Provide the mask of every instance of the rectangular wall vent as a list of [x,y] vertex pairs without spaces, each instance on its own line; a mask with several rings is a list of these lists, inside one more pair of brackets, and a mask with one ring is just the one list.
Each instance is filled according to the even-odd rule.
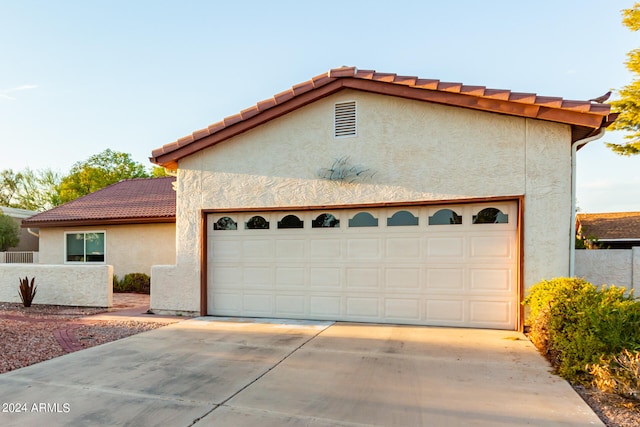
[[334,113],[334,138],[357,136],[356,103],[355,101],[350,101],[348,102],[336,103]]

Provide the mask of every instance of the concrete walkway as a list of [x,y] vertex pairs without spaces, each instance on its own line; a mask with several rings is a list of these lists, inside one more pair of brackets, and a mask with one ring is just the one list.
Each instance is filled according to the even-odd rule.
[[0,375],[0,401],[7,404],[25,404],[19,410],[0,412],[0,425],[5,426],[257,426],[553,426],[573,426],[604,425],[566,382],[549,373],[550,367],[523,335],[517,332],[322,322],[262,321],[205,317],[188,320]]

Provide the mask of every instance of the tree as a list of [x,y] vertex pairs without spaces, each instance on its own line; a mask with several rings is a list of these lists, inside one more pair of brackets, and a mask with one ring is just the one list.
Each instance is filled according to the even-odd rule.
[[15,200],[18,193],[19,182],[21,178],[20,174],[15,174],[12,169],[8,169],[0,172],[0,206],[14,207]]
[[[608,147],[618,154],[627,156],[640,154],[640,49],[635,49],[627,54],[628,58],[626,65],[629,70],[635,75],[635,79],[628,85],[619,90],[620,99],[611,102],[614,111],[619,113],[619,117],[610,127],[611,130],[621,130],[629,133],[624,138],[628,141],[623,144],[606,143]],[[636,31],[640,30],[640,3],[635,3],[631,9],[624,9],[622,23],[632,31]]]
[[74,164],[69,174],[63,177],[60,183],[57,187],[57,192],[59,196],[58,204],[65,203],[125,179],[140,178],[148,178],[149,176],[143,165],[132,160],[131,155],[127,153],[118,152],[108,149],[98,154],[91,156],[87,160]]
[[57,185],[61,182],[59,174],[49,169],[42,170],[35,172],[27,168],[24,171],[16,173],[9,169],[0,172],[0,206],[4,206],[39,211],[48,209],[59,204],[58,199]]
[[151,171],[151,175],[153,178],[157,178],[171,176],[169,175],[168,175],[165,168],[158,166],[153,166]]
[[50,169],[46,169],[35,172],[29,169],[20,173],[21,177],[19,184],[19,190],[15,207],[37,211],[44,211],[60,204],[57,187],[60,183],[61,179],[60,174]]
[[4,215],[0,215],[0,252],[6,251],[10,248],[18,245],[20,240],[19,235],[19,227],[15,220],[9,216],[2,214]]

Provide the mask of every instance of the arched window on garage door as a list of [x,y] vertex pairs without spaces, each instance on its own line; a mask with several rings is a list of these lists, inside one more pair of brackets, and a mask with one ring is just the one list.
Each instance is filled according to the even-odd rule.
[[338,228],[341,221],[333,215],[329,213],[322,213],[315,218],[312,222],[312,228]]
[[245,224],[245,229],[269,229],[269,223],[264,217],[260,216],[252,216]]
[[490,207],[480,210],[477,215],[473,215],[473,224],[487,224],[508,223],[508,215],[503,213],[500,209]]
[[356,214],[353,218],[349,219],[349,227],[378,227],[378,219],[368,212],[361,212]]
[[283,220],[278,221],[278,229],[304,228],[303,227],[304,222],[299,218],[295,215],[288,215],[281,219]]
[[439,209],[433,216],[429,216],[428,221],[428,225],[445,225],[462,224],[462,216],[457,214],[456,212],[450,209]]
[[415,226],[419,224],[419,217],[414,216],[411,212],[404,210],[394,213],[391,217],[387,218],[387,226]]
[[237,223],[230,217],[226,216],[218,219],[214,224],[214,230],[236,230],[237,228]]

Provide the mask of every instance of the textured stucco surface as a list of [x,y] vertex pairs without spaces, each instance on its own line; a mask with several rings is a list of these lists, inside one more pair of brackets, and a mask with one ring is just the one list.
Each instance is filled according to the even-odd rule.
[[[162,268],[162,274],[154,274],[153,287],[162,297],[152,298],[152,308],[169,309],[176,307],[195,310],[199,308],[200,226],[202,209],[225,208],[337,205],[382,202],[398,202],[448,200],[502,196],[525,196],[524,246],[525,258],[524,282],[526,288],[540,279],[568,274],[568,263],[570,208],[570,127],[565,125],[488,113],[348,90],[344,90],[219,144],[180,160],[178,173],[176,237],[177,241],[176,266]],[[333,107],[335,102],[356,100],[358,107],[358,137],[338,139],[333,138]],[[367,177],[352,183],[331,181],[319,178],[318,171],[330,167],[335,159],[348,157],[351,165],[368,170]]]
[[175,224],[145,224],[96,227],[44,228],[40,230],[40,264],[64,264],[65,255],[65,232],[87,232],[106,231],[106,256],[105,263],[114,266],[114,274],[121,278],[128,273],[143,273],[151,275],[151,265],[162,264],[175,264]]
[[19,278],[28,277],[30,281],[34,276],[37,287],[37,292],[33,304],[46,304],[103,307],[112,307],[112,289],[113,267],[109,265],[89,266],[46,265],[28,264],[1,264],[0,269],[0,301],[7,302],[21,302],[18,291],[20,283]]
[[637,297],[640,287],[640,247],[635,247],[630,250],[576,250],[576,258],[575,273],[577,277],[581,277],[593,284],[599,287],[602,285],[612,285],[624,287],[629,290],[633,289]]

